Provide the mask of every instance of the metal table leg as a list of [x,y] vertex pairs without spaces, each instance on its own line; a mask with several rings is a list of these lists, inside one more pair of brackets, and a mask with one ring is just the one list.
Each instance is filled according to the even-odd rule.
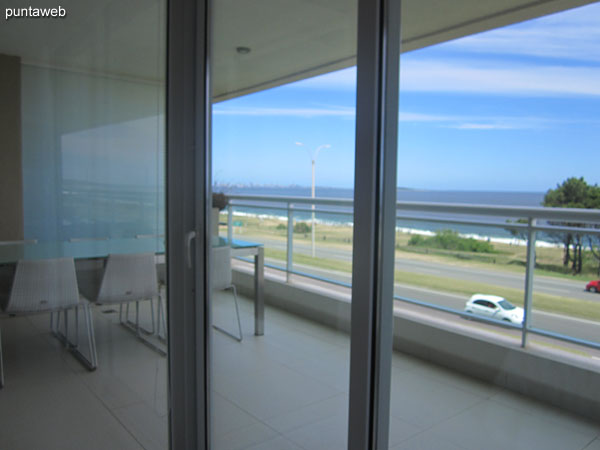
[[255,335],[260,336],[264,335],[264,249],[261,245],[257,250],[257,253],[254,257],[254,262],[255,270],[254,279],[255,301],[254,305],[255,321]]

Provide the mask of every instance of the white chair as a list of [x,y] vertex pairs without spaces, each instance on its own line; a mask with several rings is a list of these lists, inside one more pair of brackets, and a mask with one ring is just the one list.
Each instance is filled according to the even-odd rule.
[[219,290],[232,289],[233,293],[235,309],[237,318],[238,328],[238,336],[232,333],[219,326],[213,324],[213,326],[216,330],[220,331],[236,340],[240,342],[242,341],[242,331],[236,289],[232,282],[231,255],[231,247],[227,246],[223,246],[221,247],[214,247],[212,251],[212,268],[211,275],[212,289],[217,291]]
[[[162,299],[158,287],[155,260],[155,255],[151,252],[141,254],[110,254],[107,259],[99,289],[96,296],[87,300],[100,305],[119,304],[119,322],[127,329],[135,334],[137,338],[162,355],[166,355],[165,349],[143,335],[157,335],[158,328],[155,323],[155,318],[153,300],[158,299],[158,320],[164,322],[164,314],[161,314],[162,308]],[[140,301],[149,301],[152,325],[150,331],[140,326],[139,315]],[[129,304],[135,301],[135,322],[129,321]],[[123,319],[123,305],[127,308]]]
[[[88,303],[79,301],[78,287],[73,258],[58,258],[56,259],[30,260],[22,260],[18,262],[9,295],[6,302],[3,306],[3,312],[11,316],[44,313],[50,313],[51,332],[90,370],[94,370],[97,366],[97,358],[93,323]],[[79,307],[83,309],[87,330],[89,357],[80,352],[78,342],[79,329],[78,314]],[[75,341],[69,340],[68,315],[69,310],[75,310]],[[0,383],[3,383],[3,369],[1,357],[2,353],[0,341]],[[60,315],[62,311],[64,319],[64,334],[60,330]],[[57,315],[56,323],[52,318],[55,312]]]

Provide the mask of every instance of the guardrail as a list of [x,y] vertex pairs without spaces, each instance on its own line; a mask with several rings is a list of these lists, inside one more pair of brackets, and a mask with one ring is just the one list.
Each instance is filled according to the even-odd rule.
[[[485,205],[401,201],[396,204],[397,211],[396,219],[459,225],[471,225],[481,227],[500,228],[519,231],[527,235],[524,296],[524,319],[520,326],[482,317],[477,319],[489,323],[500,324],[521,330],[521,346],[526,347],[528,334],[536,334],[597,349],[600,349],[600,343],[581,339],[531,326],[533,284],[537,233],[570,233],[600,236],[600,210]],[[353,200],[346,199],[250,195],[229,195],[227,230],[228,240],[233,238],[233,208],[259,209],[284,212],[287,217],[286,267],[265,264],[269,267],[286,272],[288,283],[292,274],[299,275],[344,286],[349,284],[297,271],[293,267],[293,238],[294,214],[301,212],[351,216],[353,209]],[[462,311],[395,295],[396,300],[463,316],[469,316]],[[525,219],[526,223],[507,222],[507,219]],[[415,212],[433,214],[429,216],[414,215]],[[493,217],[493,220],[480,220],[484,217]]]

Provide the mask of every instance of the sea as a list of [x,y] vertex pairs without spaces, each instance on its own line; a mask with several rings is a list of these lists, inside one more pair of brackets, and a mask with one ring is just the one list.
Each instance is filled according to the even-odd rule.
[[[399,212],[399,216],[410,214],[410,218],[397,219],[397,230],[412,233],[430,235],[440,230],[451,229],[464,236],[493,241],[520,244],[525,244],[523,237],[516,237],[507,229],[500,226],[492,227],[477,224],[473,225],[439,223],[439,219],[443,218],[451,220],[467,220],[479,222],[490,222],[505,223],[509,220],[514,220],[518,218],[465,215],[450,216],[416,212]],[[398,201],[454,203],[486,205],[537,207],[541,206],[545,193],[541,192],[436,190],[425,190],[398,188],[397,193]],[[217,185],[213,188],[213,192],[222,192],[226,194],[298,197],[311,197],[310,187],[294,186]],[[335,213],[320,211],[318,206],[315,215],[317,223],[352,225],[352,215],[349,210],[341,207],[323,207],[337,212]],[[283,221],[287,217],[285,211],[273,208],[273,204],[259,204],[258,208],[240,205],[234,208],[234,215],[247,215],[269,217],[280,217]],[[320,187],[316,186],[315,193],[316,198],[353,199],[353,190],[344,188]],[[311,220],[311,211],[297,211],[294,216],[296,220]],[[539,244],[555,245],[549,237],[541,235]]]

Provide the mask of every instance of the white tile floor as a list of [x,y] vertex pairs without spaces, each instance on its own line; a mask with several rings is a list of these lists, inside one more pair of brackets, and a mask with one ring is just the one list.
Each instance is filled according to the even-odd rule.
[[[167,449],[166,359],[153,352],[116,324],[117,313],[102,314],[104,307],[94,309],[99,362],[98,371],[88,372],[48,334],[48,316],[36,316],[0,319],[4,355],[6,386],[0,393],[0,449]],[[267,309],[265,337],[253,337],[252,304],[247,300],[241,300],[244,341],[239,343],[218,332],[213,332],[213,416],[214,448],[222,450],[246,449],[261,450],[341,449],[346,448],[348,387],[349,343],[346,335],[274,309]],[[600,425],[518,395],[399,354],[394,354],[392,379],[390,449],[577,449],[600,450]],[[216,299],[215,321],[226,327],[235,327],[233,305],[230,297],[223,295]]]

